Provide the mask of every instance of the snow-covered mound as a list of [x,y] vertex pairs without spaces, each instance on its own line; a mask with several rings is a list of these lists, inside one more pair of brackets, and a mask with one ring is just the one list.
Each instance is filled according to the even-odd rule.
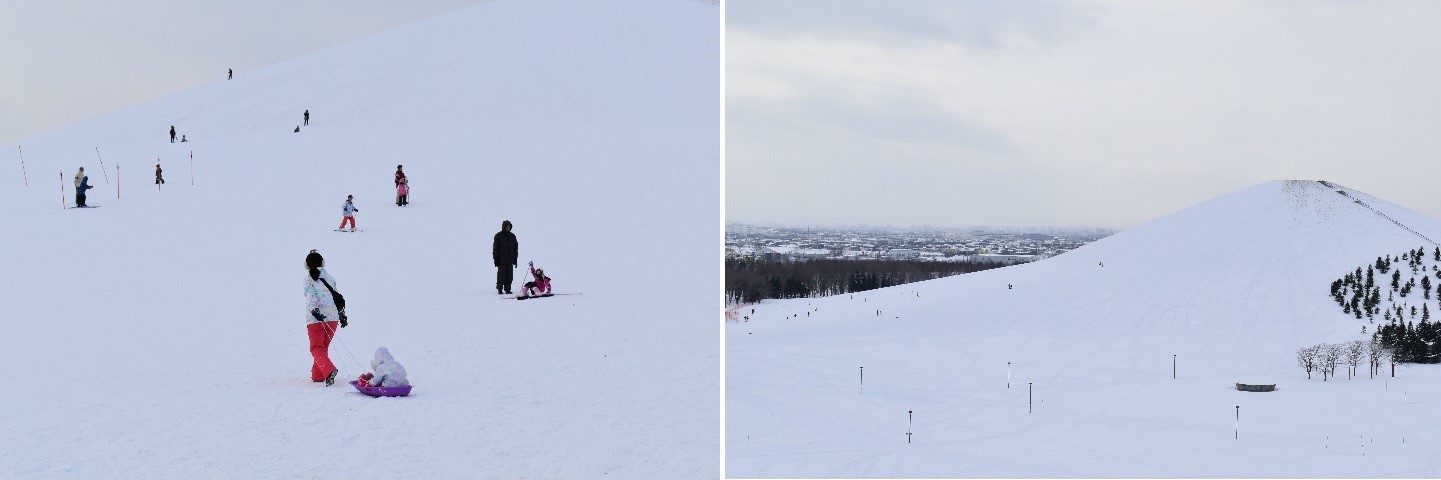
[[[0,396],[0,470],[5,476],[85,478],[114,477],[694,478],[717,475],[716,219],[718,215],[718,7],[697,2],[636,0],[616,2],[496,0],[143,104],[23,142],[26,187],[14,147],[0,153],[14,169],[0,175],[0,270],[9,278],[0,299],[6,394]],[[318,248],[347,300],[351,324],[330,348],[342,382],[368,370],[372,351],[385,345],[407,369],[415,392],[407,398],[370,398],[342,383],[329,389],[310,381],[303,294],[304,256]],[[507,218],[515,224],[521,259],[545,267],[561,296],[520,302],[496,296],[490,238]],[[90,210],[60,209],[74,200],[70,179],[80,165],[91,175]],[[360,233],[334,233],[347,194],[355,195]],[[412,189],[409,208],[394,207],[393,172],[403,163]],[[169,182],[160,190],[152,183],[157,156]],[[190,141],[169,143],[171,124]],[[293,132],[308,108],[312,124]]]
[[[1331,281],[1378,256],[1434,244],[1441,235],[1441,222],[1342,186],[1314,181],[1273,181],[1229,194],[1040,262],[856,294],[817,299],[762,302],[748,323],[727,324],[727,474],[738,476],[1062,476],[1099,477],[1435,476],[1441,417],[1433,414],[1441,371],[1423,366],[1399,368],[1397,379],[1311,381],[1296,363],[1295,349],[1316,343],[1370,338],[1360,330],[1367,322],[1342,313],[1328,293]],[[1273,393],[1237,392],[1236,382],[1279,385]],[[915,411],[914,443],[906,444],[907,411]],[[1236,407],[1240,405],[1240,439],[1235,437]]]

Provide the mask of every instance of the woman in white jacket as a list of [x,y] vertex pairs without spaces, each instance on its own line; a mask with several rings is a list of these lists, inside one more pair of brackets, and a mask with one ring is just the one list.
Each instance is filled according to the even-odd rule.
[[323,257],[313,249],[306,257],[306,266],[308,270],[305,287],[305,293],[307,301],[307,332],[313,361],[311,375],[314,382],[325,381],[327,386],[333,385],[338,370],[328,356],[328,347],[336,332],[337,322],[341,328],[347,326],[345,315],[335,304],[333,290],[336,284],[334,278],[323,269],[324,263]]

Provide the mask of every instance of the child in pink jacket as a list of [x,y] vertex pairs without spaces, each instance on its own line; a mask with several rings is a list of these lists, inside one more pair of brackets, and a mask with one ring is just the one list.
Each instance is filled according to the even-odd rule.
[[545,275],[543,269],[537,269],[532,262],[528,263],[533,280],[524,284],[522,293],[526,296],[533,296],[551,293],[551,279]]

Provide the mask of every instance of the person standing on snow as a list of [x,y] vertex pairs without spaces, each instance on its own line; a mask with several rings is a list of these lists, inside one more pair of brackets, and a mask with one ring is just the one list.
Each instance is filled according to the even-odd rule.
[[404,206],[408,205],[407,194],[408,196],[408,180],[403,170],[402,165],[397,165],[397,169],[394,182],[397,189],[397,206]]
[[233,79],[233,69],[228,69],[228,76],[227,80],[229,80]]
[[513,277],[513,269],[518,266],[518,242],[515,236],[511,231],[512,225],[509,220],[504,220],[502,226],[502,231],[495,234],[493,242],[493,256],[494,264],[498,268],[496,288],[499,294],[510,294]]
[[83,167],[79,167],[75,179],[76,198],[75,199],[76,207],[87,207],[86,202],[86,191],[95,187],[88,185],[88,176],[85,175]]
[[359,211],[353,204],[353,195],[347,195],[347,199],[343,206],[343,217],[339,229],[343,230],[347,222],[349,222],[351,230],[355,230],[356,228],[354,213]]
[[310,115],[308,109],[304,111],[303,116],[303,125],[308,126],[309,124],[309,119]]
[[169,132],[170,136],[170,141],[171,143],[175,143],[176,139],[176,131],[174,126],[172,125]]
[[313,382],[326,382],[327,387],[333,384],[338,371],[328,356],[328,347],[336,332],[337,322],[340,328],[348,327],[348,323],[342,305],[337,305],[334,291],[335,279],[325,270],[323,257],[316,250],[311,250],[307,256],[305,261],[308,272],[305,288],[307,303],[307,332],[310,350],[313,360],[311,375]]
[[162,171],[161,164],[157,163],[155,174],[156,177],[155,182],[157,185],[161,185],[165,183],[162,175]]

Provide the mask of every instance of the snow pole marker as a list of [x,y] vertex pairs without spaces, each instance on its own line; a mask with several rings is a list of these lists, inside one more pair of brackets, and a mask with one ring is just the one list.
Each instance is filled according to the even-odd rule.
[[860,368],[860,385],[861,391],[863,394],[863,372],[864,367],[862,366],[858,368]]
[[1176,359],[1177,355],[1173,354],[1173,380],[1176,379]]
[[1236,412],[1235,435],[1234,439],[1239,439],[1239,404],[1234,408],[1236,408]]
[[117,200],[121,199],[120,198],[120,165],[117,160],[117,175],[116,186]]
[[[22,166],[22,174],[24,177],[25,184],[28,189],[28,173],[26,170],[25,165],[23,159],[23,148],[17,146],[18,151],[19,149],[20,162]],[[63,198],[63,192],[62,195]]]
[[1011,362],[1007,361],[1007,383],[1006,385],[1008,389],[1010,388],[1011,384],[1012,373],[1011,372]]
[[1028,381],[1028,413],[1033,413],[1033,383]]
[[192,179],[192,186],[194,186],[194,158],[193,151],[190,151],[190,171]]
[[[100,159],[100,164],[102,168],[102,173],[105,177],[107,184],[109,184],[108,175],[107,171],[103,164],[103,158],[101,158],[100,154],[97,146],[96,148],[97,158]],[[118,172],[117,175],[118,177]]]
[[907,439],[907,443],[909,444],[911,443],[913,420],[913,411],[908,411],[908,424]]
[[64,204],[65,206],[64,199],[64,177],[63,170],[59,171],[60,181],[60,189],[61,195],[60,197],[61,201],[62,209],[65,209]]

